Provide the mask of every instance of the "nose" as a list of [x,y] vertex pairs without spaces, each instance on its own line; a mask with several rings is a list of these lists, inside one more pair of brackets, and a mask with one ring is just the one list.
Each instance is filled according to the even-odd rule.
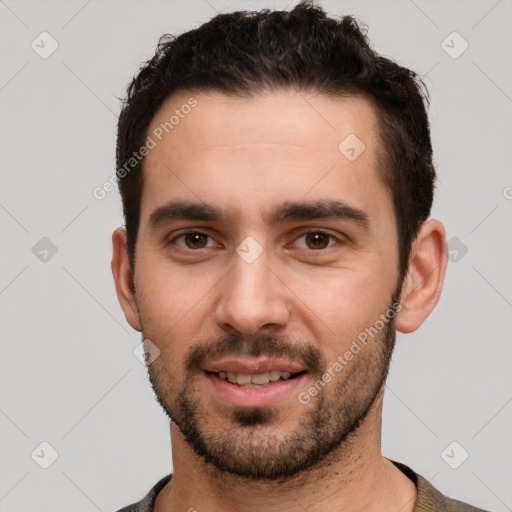
[[286,288],[273,270],[269,268],[265,250],[256,260],[249,263],[236,253],[233,258],[233,265],[231,269],[219,284],[221,296],[215,314],[217,325],[228,332],[234,330],[246,335],[253,335],[264,329],[278,330],[287,324],[290,316],[289,307],[290,303],[287,299]]

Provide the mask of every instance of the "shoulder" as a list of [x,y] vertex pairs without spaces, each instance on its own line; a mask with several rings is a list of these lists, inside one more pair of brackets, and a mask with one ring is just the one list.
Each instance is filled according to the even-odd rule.
[[446,497],[445,500],[446,508],[446,512],[487,512],[482,509],[477,508],[469,504],[453,499]]
[[409,467],[404,464],[391,460],[392,463],[414,482],[417,488],[417,501],[414,512],[488,512],[464,502],[445,496],[438,490],[427,480],[423,477],[415,472]]
[[122,508],[116,512],[153,512],[154,504],[157,496],[161,489],[170,481],[172,477],[172,473],[167,475],[157,482],[144,497],[141,501],[132,504]]

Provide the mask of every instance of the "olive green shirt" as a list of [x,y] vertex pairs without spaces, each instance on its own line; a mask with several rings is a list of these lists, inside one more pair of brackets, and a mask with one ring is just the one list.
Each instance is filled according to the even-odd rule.
[[[414,512],[485,512],[483,510],[457,500],[446,497],[437,490],[425,479],[416,473],[406,465],[394,461],[390,461],[415,483],[418,492],[417,501]],[[123,508],[117,512],[153,512],[156,498],[158,494],[163,488],[172,478],[172,473],[160,480],[141,501]]]

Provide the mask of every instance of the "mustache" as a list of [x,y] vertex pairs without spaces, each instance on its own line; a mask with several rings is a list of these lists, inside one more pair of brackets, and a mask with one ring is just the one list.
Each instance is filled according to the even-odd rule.
[[250,338],[237,334],[232,334],[218,341],[199,344],[192,349],[185,361],[185,370],[189,373],[194,373],[200,371],[206,362],[228,356],[235,357],[254,357],[265,356],[269,358],[279,358],[300,363],[305,370],[313,374],[322,375],[325,371],[327,364],[319,350],[314,345],[295,342],[288,338],[278,338],[274,336],[265,334]]

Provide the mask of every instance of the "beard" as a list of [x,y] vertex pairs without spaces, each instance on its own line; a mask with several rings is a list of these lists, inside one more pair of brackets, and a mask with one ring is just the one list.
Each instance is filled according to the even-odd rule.
[[[314,383],[320,381],[328,368],[324,357],[314,345],[297,343],[287,339],[264,335],[251,339],[236,335],[230,335],[219,342],[196,345],[187,356],[185,363],[185,378],[179,384],[165,365],[164,357],[159,358],[146,368],[157,400],[170,420],[175,423],[194,452],[219,471],[254,480],[273,480],[291,477],[315,468],[331,454],[349,443],[370,411],[386,381],[396,336],[393,316],[329,382],[306,404],[297,398],[297,405],[286,415],[277,407],[240,408],[227,405],[220,419],[209,404],[201,400],[201,394],[197,384],[204,362],[226,356],[277,357],[300,363]],[[284,429],[279,427],[292,415],[297,415],[299,410],[299,415],[292,428]],[[397,297],[395,293],[388,311],[396,309]]]

